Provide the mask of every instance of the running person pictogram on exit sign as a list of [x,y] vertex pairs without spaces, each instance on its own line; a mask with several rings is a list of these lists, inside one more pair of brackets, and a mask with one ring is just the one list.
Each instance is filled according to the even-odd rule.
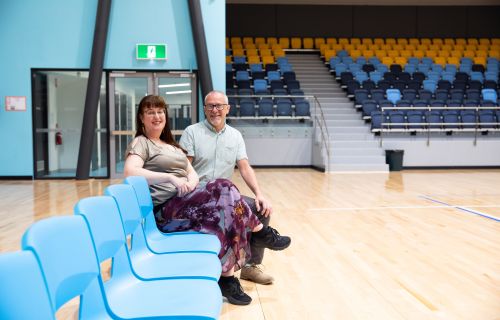
[[136,59],[141,60],[166,60],[167,58],[167,45],[165,44],[137,44],[136,47]]

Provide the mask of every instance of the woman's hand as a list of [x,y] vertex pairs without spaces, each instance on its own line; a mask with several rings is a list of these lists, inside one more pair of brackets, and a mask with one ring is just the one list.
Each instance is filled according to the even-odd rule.
[[189,193],[191,192],[197,187],[198,183],[198,180],[192,181],[194,180],[188,180],[187,183],[189,190],[188,194]]
[[194,190],[195,186],[194,187],[188,182],[186,178],[179,178],[172,175],[171,178],[170,182],[177,188],[177,196],[182,197]]

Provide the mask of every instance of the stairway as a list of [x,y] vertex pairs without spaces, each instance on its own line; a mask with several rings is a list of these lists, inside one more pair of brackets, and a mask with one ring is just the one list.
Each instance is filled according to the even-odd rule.
[[288,60],[293,67],[302,89],[306,95],[312,95],[316,96],[322,108],[329,134],[330,158],[329,171],[333,172],[344,171],[388,171],[388,166],[385,162],[385,152],[371,132],[369,125],[364,123],[360,114],[356,110],[353,103],[349,99],[321,60],[318,55],[310,54],[287,54]]

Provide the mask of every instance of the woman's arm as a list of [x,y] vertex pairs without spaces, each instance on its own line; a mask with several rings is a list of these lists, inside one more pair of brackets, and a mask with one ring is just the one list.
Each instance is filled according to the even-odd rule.
[[194,190],[198,184],[199,183],[199,179],[198,175],[192,166],[190,161],[188,161],[187,176],[188,182],[189,188],[190,186],[190,191]]
[[144,176],[148,182],[149,185],[168,182],[173,184],[177,188],[178,196],[183,196],[191,191],[186,180],[177,177],[171,174],[164,172],[157,172],[146,169],[143,168],[144,163],[143,159],[139,156],[134,154],[129,154],[126,159],[124,167],[124,174],[126,177],[131,176]]

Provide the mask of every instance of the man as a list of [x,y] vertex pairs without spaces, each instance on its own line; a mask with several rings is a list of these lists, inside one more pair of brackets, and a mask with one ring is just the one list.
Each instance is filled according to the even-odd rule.
[[[212,91],[205,96],[204,111],[206,120],[190,126],[185,129],[180,140],[180,145],[188,151],[187,155],[199,177],[201,183],[220,178],[230,179],[233,173],[236,164],[243,179],[255,195],[255,199],[244,196],[244,199],[266,228],[269,224],[270,216],[273,211],[271,204],[264,196],[260,189],[254,172],[248,161],[244,141],[240,132],[232,127],[226,124],[226,117],[231,107],[228,103],[228,98],[222,91]],[[240,278],[262,284],[271,284],[274,280],[272,276],[264,273],[258,266],[263,261],[264,248],[251,245],[251,258],[241,270]],[[284,249],[290,245],[290,238],[276,234]]]

